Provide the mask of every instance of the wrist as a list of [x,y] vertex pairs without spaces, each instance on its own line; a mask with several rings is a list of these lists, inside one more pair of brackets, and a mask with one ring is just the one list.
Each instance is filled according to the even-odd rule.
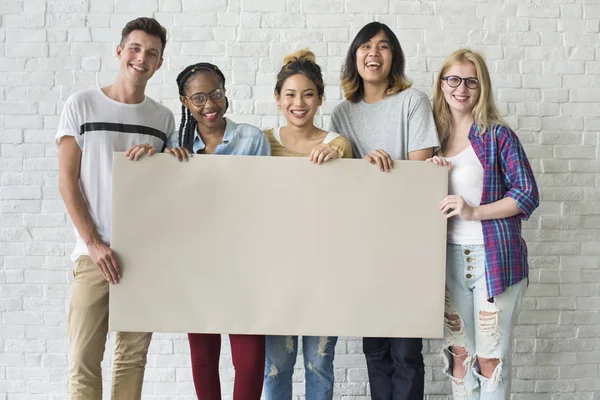
[[481,206],[475,206],[473,207],[472,208],[473,212],[472,210],[471,220],[473,221],[477,221],[481,220]]
[[101,242],[100,238],[96,235],[92,235],[86,240],[84,240],[85,243],[87,247],[90,247],[96,245],[100,242]]

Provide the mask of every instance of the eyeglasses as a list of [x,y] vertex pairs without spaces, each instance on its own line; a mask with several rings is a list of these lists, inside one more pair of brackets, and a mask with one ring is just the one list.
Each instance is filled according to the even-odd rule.
[[445,80],[449,87],[455,88],[459,87],[462,83],[464,81],[467,88],[472,89],[477,89],[479,86],[479,80],[475,77],[471,77],[463,78],[453,75],[451,76],[442,77],[441,80]]
[[224,99],[225,93],[223,88],[218,88],[207,94],[201,92],[193,94],[190,97],[186,96],[182,96],[190,100],[197,107],[203,107],[209,98],[215,102],[219,102]]

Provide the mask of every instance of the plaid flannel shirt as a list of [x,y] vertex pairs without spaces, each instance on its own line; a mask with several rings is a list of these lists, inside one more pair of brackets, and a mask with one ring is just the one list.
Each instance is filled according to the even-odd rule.
[[521,220],[527,220],[539,203],[539,195],[535,178],[523,148],[516,134],[508,126],[496,125],[481,134],[474,123],[469,133],[469,139],[474,150],[484,169],[483,188],[481,205],[492,203],[506,197],[514,198],[521,213],[513,217],[481,221],[486,255],[486,274],[487,294],[490,299],[502,293],[509,287],[528,277],[527,247],[521,235]]

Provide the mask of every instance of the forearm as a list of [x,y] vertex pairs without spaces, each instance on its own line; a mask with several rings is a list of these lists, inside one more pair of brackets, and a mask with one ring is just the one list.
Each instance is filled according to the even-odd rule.
[[77,181],[72,179],[63,179],[59,184],[59,189],[68,213],[74,224],[77,230],[86,244],[89,245],[101,240],[82,194]]
[[473,220],[482,220],[501,219],[511,217],[520,214],[521,210],[519,209],[515,200],[509,197],[506,197],[502,199],[485,205],[481,205],[473,208]]

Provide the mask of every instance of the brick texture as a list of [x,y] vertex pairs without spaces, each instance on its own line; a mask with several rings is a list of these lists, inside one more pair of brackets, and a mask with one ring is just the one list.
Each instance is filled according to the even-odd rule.
[[[170,30],[164,66],[151,81],[147,92],[177,113],[180,109],[174,79],[182,67],[201,60],[217,63],[227,75],[233,120],[270,128],[279,122],[272,95],[276,72],[284,53],[306,47],[314,50],[325,74],[327,96],[318,120],[328,128],[330,111],[343,98],[338,75],[349,42],[361,26],[375,19],[387,23],[398,35],[408,59],[408,74],[418,88],[431,95],[435,72],[443,58],[460,46],[469,46],[486,54],[499,106],[523,142],[541,187],[541,206],[523,228],[530,247],[531,280],[515,330],[513,400],[600,400],[600,157],[600,0],[489,0],[485,1],[363,0],[220,0],[213,2],[194,0],[83,0],[0,0],[0,400],[67,400],[66,307],[71,277],[69,255],[74,245],[71,225],[57,190],[57,158],[53,139],[58,116],[69,93],[111,82],[118,68],[114,52],[123,23],[139,15],[154,16]],[[156,334],[150,350],[143,399],[154,400],[194,400],[187,343],[184,335]],[[359,338],[341,338],[337,346],[335,400],[363,400],[369,398],[366,369]],[[448,400],[450,384],[441,372],[440,341],[425,341],[427,400]],[[227,340],[223,347],[222,378],[225,398],[231,398],[233,373]],[[110,377],[113,343],[111,334],[104,363],[105,377]],[[296,399],[304,398],[302,369],[295,374]]]

